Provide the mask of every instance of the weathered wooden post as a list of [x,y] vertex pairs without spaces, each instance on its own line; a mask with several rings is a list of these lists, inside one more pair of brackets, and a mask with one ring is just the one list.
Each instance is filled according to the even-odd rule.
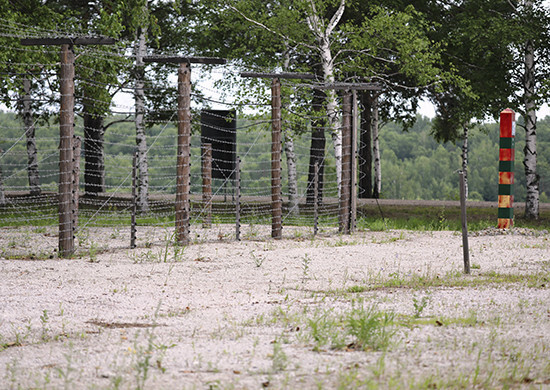
[[60,161],[59,184],[59,253],[60,257],[68,257],[72,255],[74,251],[74,240],[72,222],[73,207],[72,198],[72,174],[73,152],[72,144],[74,133],[74,78],[75,74],[74,65],[74,54],[72,45],[66,44],[61,45],[60,98],[60,133],[59,156]]
[[314,167],[314,181],[313,179],[314,188],[313,192],[314,196],[314,229],[313,236],[317,235],[318,231],[318,218],[319,210],[318,212],[319,204],[320,200],[318,196],[319,188],[319,163],[320,162],[316,161]]
[[202,145],[202,191],[203,211],[204,217],[203,224],[203,228],[211,228],[212,222],[212,143],[206,143]]
[[60,124],[60,148],[59,189],[59,257],[70,257],[74,252],[73,218],[73,153],[74,119],[74,58],[73,45],[108,45],[116,43],[114,39],[103,37],[57,37],[55,38],[35,38],[21,39],[21,44],[25,46],[40,45],[61,45],[60,62],[60,114],[59,118]]
[[342,147],[341,184],[339,204],[339,230],[341,233],[348,234],[350,233],[350,218],[351,172],[351,165],[352,159],[351,153],[352,149],[351,144],[351,113],[352,109],[351,94],[348,90],[344,94],[342,107],[343,111],[342,124]]
[[190,180],[190,153],[191,119],[190,103],[191,95],[191,71],[189,62],[180,63],[178,71],[178,117],[177,166],[175,216],[176,234],[178,243],[184,245],[188,245],[189,241],[189,216],[190,206],[189,202]]
[[460,194],[461,216],[462,233],[463,245],[464,273],[466,274],[470,274],[469,246],[468,239],[467,219],[466,210],[466,181],[464,172],[459,172],[460,184]]
[[272,203],[272,237],[278,239],[282,239],[282,207],[281,184],[281,150],[282,146],[281,141],[281,129],[282,125],[281,120],[281,86],[280,79],[274,78],[272,81],[272,135],[271,162],[271,181]]
[[235,210],[236,232],[236,240],[240,242],[240,231],[241,223],[240,225],[241,209],[241,187],[240,168],[241,160],[238,156],[236,160],[235,173],[235,181],[236,185],[235,192]]
[[314,79],[315,75],[300,73],[265,73],[243,72],[240,77],[268,78],[272,79],[271,95],[272,113],[272,139],[271,162],[271,182],[272,200],[271,204],[272,212],[272,238],[277,239],[282,239],[282,206],[281,183],[281,156],[282,152],[281,141],[282,140],[281,131],[282,126],[281,119],[281,79]]
[[74,136],[73,141],[73,158],[72,185],[72,223],[73,235],[77,233],[78,228],[79,214],[79,190],[80,168],[80,158],[82,141],[79,136]]
[[131,227],[130,248],[136,248],[136,231],[137,233],[136,224],[137,202],[137,188],[136,190],[137,182],[137,163],[139,152],[136,147],[133,157],[132,164],[132,197],[131,202],[132,200],[131,215]]
[[191,57],[150,56],[142,58],[144,63],[174,63],[179,64],[178,73],[178,141],[176,169],[177,173],[176,186],[175,219],[176,238],[179,244],[184,245],[189,245],[190,194],[190,152],[191,130],[191,112],[190,108],[191,102],[191,63],[212,64],[225,64],[226,60],[221,58]]
[[350,233],[356,230],[357,210],[357,205],[358,189],[357,182],[358,160],[357,146],[358,132],[358,106],[357,91],[352,89],[351,132],[351,163],[350,172],[351,176],[350,181]]
[[381,88],[378,84],[370,83],[335,83],[331,84],[323,84],[315,87],[322,90],[325,89],[344,90],[343,114],[342,133],[342,170],[339,205],[339,228],[340,232],[347,234],[351,233],[355,227],[357,210],[357,129],[358,125],[357,120],[357,90],[380,90]]

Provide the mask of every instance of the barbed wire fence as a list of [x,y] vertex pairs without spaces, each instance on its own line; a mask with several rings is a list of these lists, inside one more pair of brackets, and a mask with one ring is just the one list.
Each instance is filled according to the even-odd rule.
[[[282,78],[278,95],[258,97],[253,101],[204,97],[220,91],[208,79],[193,79],[189,145],[188,222],[188,243],[210,240],[259,239],[289,237],[301,238],[319,233],[334,234],[342,230],[342,200],[337,181],[335,158],[328,131],[341,133],[345,128],[329,129],[323,119],[321,103],[311,103],[312,83]],[[147,138],[148,212],[134,214],[140,171],[135,166],[136,135],[134,126],[128,124],[135,120],[136,111],[133,105],[116,101],[108,94],[89,96],[85,90],[94,88],[133,94],[136,80],[130,71],[124,80],[104,81],[101,70],[88,65],[97,63],[112,67],[132,61],[129,48],[119,44],[114,48],[75,47],[75,136],[83,140],[82,151],[72,159],[84,161],[70,168],[79,174],[74,178],[77,206],[73,210],[78,226],[70,229],[76,242],[75,255],[97,250],[159,245],[177,241],[175,206],[177,196],[178,126],[178,107],[150,108],[146,111]],[[3,239],[0,257],[49,257],[58,255],[56,238],[63,228],[59,221],[60,132],[55,113],[59,113],[58,61],[39,63],[0,63],[11,86],[22,85],[29,76],[33,85],[47,84],[49,88],[38,88],[25,95],[16,86],[10,94],[18,113],[5,114],[9,122],[0,124],[0,223],[4,232],[23,225],[36,241],[20,240],[15,236]],[[89,142],[90,129],[82,118],[92,108],[105,120],[100,142]],[[8,32],[0,22],[0,36],[13,42],[30,37],[39,38],[54,32],[19,29]],[[144,88],[166,95],[178,90],[178,81],[169,79],[146,81]],[[59,48],[48,46],[21,47],[14,42],[13,49],[50,58],[59,57]],[[39,191],[31,191],[29,180],[31,158],[40,178]],[[280,195],[278,215],[281,231],[275,233],[273,195]],[[85,191],[93,175],[99,176],[100,191]],[[281,135],[277,145],[272,144],[273,123],[278,119]],[[280,119],[274,118],[272,99],[282,100]],[[30,100],[31,113],[23,113],[18,103],[24,99]],[[351,112],[340,113],[344,127],[350,127]],[[355,151],[347,148],[342,154],[350,166]],[[215,65],[211,72],[221,74],[231,72],[226,67]],[[272,183],[273,169],[279,169],[280,183]],[[283,152],[279,161],[273,161],[273,147]],[[207,156],[210,152],[213,156],[209,163],[215,174],[209,178]],[[23,124],[22,115],[32,115],[33,123]],[[217,133],[216,139],[208,139],[209,128]],[[38,115],[39,110],[48,111],[51,118]],[[28,67],[41,71],[27,72],[20,70]],[[101,158],[87,161],[92,153]],[[132,234],[138,240],[131,244]],[[322,157],[315,161],[312,154]]]

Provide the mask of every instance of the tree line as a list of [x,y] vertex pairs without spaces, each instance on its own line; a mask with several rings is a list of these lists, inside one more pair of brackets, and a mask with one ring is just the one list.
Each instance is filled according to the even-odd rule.
[[[390,122],[380,128],[380,137],[382,182],[380,198],[396,199],[457,200],[459,195],[457,170],[461,168],[462,147],[451,142],[440,143],[434,139],[433,133],[436,120],[419,116],[413,126],[406,131],[400,122]],[[270,135],[269,122],[254,119],[238,118],[237,155],[242,156],[241,190],[243,195],[257,195],[270,196]],[[498,182],[499,124],[492,122],[473,127],[470,134],[469,200],[497,202]],[[117,122],[105,136],[106,192],[118,191],[129,193],[131,184],[127,177],[132,168],[135,131],[133,124],[125,122]],[[149,136],[155,139],[155,145],[149,149],[150,187],[153,193],[175,194],[176,129],[175,125],[164,126],[156,125],[150,129]],[[47,157],[55,152],[59,138],[56,126],[52,124],[38,128],[37,146],[40,172],[44,190],[55,191],[57,187],[57,159]],[[303,132],[295,137],[297,195],[303,200],[307,193],[309,161],[310,132]],[[24,173],[16,174],[25,164],[20,160],[25,154],[25,144],[17,144],[1,162],[6,177],[10,177],[6,187],[15,190],[28,189],[28,183]],[[12,113],[0,113],[1,134],[0,147],[7,150],[20,135],[21,120]],[[538,122],[540,131],[538,163],[542,172],[550,171],[550,116]],[[337,197],[335,184],[336,178],[334,155],[327,149],[325,196]],[[525,177],[521,164],[515,164],[516,179],[515,202],[524,202],[526,198]],[[201,167],[197,162],[191,165],[191,193],[200,194],[202,190]],[[197,161],[200,154],[200,127],[195,123],[192,144],[193,161]],[[550,181],[543,175],[540,183],[542,203],[550,201]],[[518,160],[523,159],[524,134],[519,133],[516,140]],[[283,194],[289,195],[288,165],[283,164]],[[76,126],[76,134],[83,135],[82,119]],[[117,118],[106,118],[116,122]],[[218,193],[224,192],[217,188]]]
[[[22,37],[52,35],[106,35],[119,39],[117,46],[77,51],[77,109],[84,122],[85,189],[90,194],[105,191],[104,138],[110,127],[121,121],[131,121],[135,128],[135,141],[139,151],[140,208],[146,212],[148,187],[147,132],[156,120],[169,118],[175,106],[175,90],[160,88],[172,68],[166,65],[144,65],[143,57],[150,54],[208,55],[227,58],[234,69],[256,69],[315,74],[317,84],[329,87],[337,82],[356,83],[364,82],[377,83],[381,91],[363,91],[360,95],[363,111],[360,148],[360,197],[382,196],[383,176],[381,123],[400,123],[405,130],[414,126],[419,101],[425,97],[437,106],[430,133],[437,141],[460,144],[462,170],[468,172],[470,134],[480,122],[496,118],[503,108],[509,107],[521,114],[525,140],[521,156],[522,160],[527,218],[537,218],[540,193],[536,110],[550,98],[548,51],[550,47],[549,30],[549,12],[541,0],[432,0],[428,1],[378,0],[199,0],[195,1],[103,0],[95,2],[60,0],[31,0],[24,2],[0,1],[0,18],[3,32],[0,36],[0,90],[3,103],[18,112],[24,123],[28,147],[29,185],[34,193],[41,191],[37,178],[33,124],[57,114],[56,53],[49,50],[23,50],[19,43]],[[289,125],[284,129],[287,160],[292,163],[293,140],[305,130],[311,134],[308,183],[312,181],[316,161],[323,176],[327,135],[331,140],[337,184],[341,157],[341,99],[333,88],[311,88],[308,92],[286,102],[285,113]],[[246,92],[239,95],[237,102],[245,102],[257,97],[261,88],[237,77],[236,73],[218,82],[218,89],[234,90],[236,84]],[[113,95],[122,90],[133,93],[136,102],[134,110],[122,118],[111,113]],[[195,101],[208,107],[208,103],[196,90]],[[437,156],[443,163],[450,157],[441,151]]]

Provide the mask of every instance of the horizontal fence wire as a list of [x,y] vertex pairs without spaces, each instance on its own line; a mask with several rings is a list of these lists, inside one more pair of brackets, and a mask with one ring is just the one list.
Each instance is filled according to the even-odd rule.
[[[190,209],[191,237],[206,236],[202,226],[208,216],[216,227],[235,224],[236,186],[240,186],[240,222],[247,232],[242,238],[269,237],[272,214],[271,151],[271,122],[269,83],[265,81],[264,98],[254,98],[252,93],[246,98],[202,97],[221,90],[210,81],[193,79],[190,155]],[[122,237],[128,236],[134,204],[132,180],[133,160],[136,147],[135,105],[113,101],[111,93],[115,90],[133,94],[136,83],[133,61],[127,54],[131,46],[110,48],[75,48],[75,136],[81,138],[78,172],[78,224],[74,228],[77,251],[89,250],[94,241],[109,247],[109,240],[97,240],[92,236],[107,229],[118,244]],[[50,63],[18,63],[18,69],[11,72],[1,63],[0,70],[13,90],[10,111],[1,113],[0,135],[0,230],[24,226],[40,235],[42,241],[47,242],[45,253],[56,252],[56,230],[59,226],[59,201],[60,130],[58,122],[60,92],[55,74],[59,64],[58,52],[50,47],[35,47],[25,49]],[[292,236],[290,227],[302,227],[312,234],[315,221],[313,202],[312,152],[320,157],[323,175],[319,183],[320,199],[318,220],[322,233],[338,232],[339,202],[333,136],[341,132],[341,127],[330,127],[322,108],[311,103],[312,88],[308,84],[283,81],[281,186],[283,237]],[[155,74],[147,74],[145,93],[167,94],[175,106],[169,107],[146,100],[145,110],[147,175],[138,169],[136,191],[140,192],[140,182],[147,179],[148,211],[137,214],[137,236],[139,245],[160,245],[171,239],[174,230],[178,139],[176,79],[154,79]],[[212,164],[213,169],[228,163],[234,170],[234,159],[240,158],[240,185],[234,181],[235,174],[230,170],[217,173],[211,180],[211,203],[207,205],[203,199],[202,145],[206,142],[214,142]],[[15,241],[2,246],[0,256],[28,256],[30,252]],[[42,36],[48,32],[8,33],[10,27],[0,22],[0,35],[7,39]],[[128,66],[123,78],[103,77],[101,69],[93,65],[102,63],[104,67]],[[201,121],[201,112],[212,104],[223,107],[225,111],[210,111],[221,126]],[[31,100],[26,112],[18,102],[23,98],[23,82],[30,77],[31,89],[26,99]],[[210,140],[201,133],[210,127],[218,131],[220,137]],[[230,239],[233,233],[211,234],[211,239]],[[227,74],[223,67],[215,66],[212,73]],[[24,72],[25,64],[33,68],[32,76]],[[232,121],[236,121],[233,130],[225,127]],[[247,87],[237,93],[246,97]],[[289,174],[289,161],[296,171]],[[226,110],[234,110],[234,114],[226,116]],[[255,225],[261,232],[254,235]],[[193,78],[203,74],[194,71]],[[17,50],[24,49],[12,43]]]

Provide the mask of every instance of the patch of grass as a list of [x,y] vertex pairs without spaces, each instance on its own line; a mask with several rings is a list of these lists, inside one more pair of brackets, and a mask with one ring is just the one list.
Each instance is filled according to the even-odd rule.
[[431,294],[427,294],[423,296],[422,297],[422,298],[413,297],[414,314],[414,318],[420,318],[421,315],[424,310],[427,306],[431,298]]
[[347,347],[362,350],[374,350],[376,351],[385,350],[389,347],[395,332],[395,314],[391,312],[383,312],[372,306],[365,308],[361,300],[358,306],[354,305],[352,309],[347,315],[345,324],[347,333],[353,337],[353,341]]
[[352,300],[352,307],[339,313],[332,309],[317,309],[311,313],[305,308],[303,312],[296,312],[287,307],[287,311],[279,307],[268,316],[262,316],[260,321],[256,320],[249,321],[244,325],[262,325],[267,324],[271,325],[280,324],[294,334],[299,341],[306,343],[311,343],[313,351],[322,352],[326,349],[343,350],[378,351],[387,349],[392,343],[396,330],[395,313],[380,310],[374,305],[365,307],[363,299]]
[[509,274],[492,271],[475,275],[465,275],[458,271],[454,272],[450,272],[442,276],[438,274],[418,274],[406,275],[396,272],[390,274],[386,277],[380,275],[371,277],[362,284],[351,286],[344,289],[338,289],[318,292],[333,295],[337,295],[349,293],[353,294],[386,289],[425,289],[437,287],[462,287],[471,288],[494,285],[509,284],[517,284],[531,288],[550,288],[550,272],[542,271],[537,273],[523,274]]

